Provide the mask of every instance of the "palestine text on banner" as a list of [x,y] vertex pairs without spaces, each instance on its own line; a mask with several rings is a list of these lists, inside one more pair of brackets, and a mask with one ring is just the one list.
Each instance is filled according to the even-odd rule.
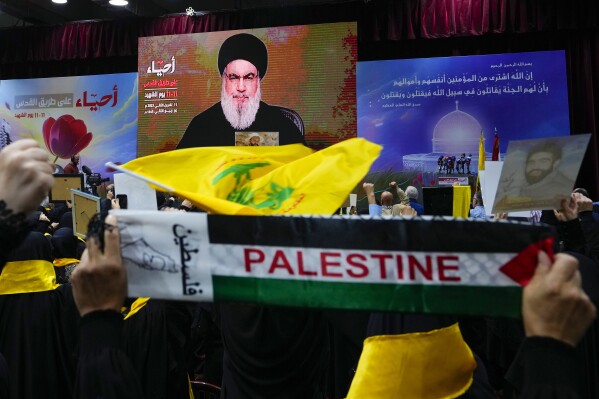
[[400,311],[518,317],[520,312],[521,284],[526,283],[534,271],[538,249],[550,250],[550,231],[545,227],[519,223],[472,221],[436,218],[431,220],[413,219],[405,220],[300,217],[249,217],[136,211],[115,211],[122,233],[122,252],[128,272],[130,295],[169,299],[207,301],[236,301],[302,307]]

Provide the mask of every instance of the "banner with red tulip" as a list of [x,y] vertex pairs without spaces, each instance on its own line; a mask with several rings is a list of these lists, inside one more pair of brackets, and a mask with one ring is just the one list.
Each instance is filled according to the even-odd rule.
[[136,158],[137,146],[137,72],[136,73],[114,74],[0,81],[0,149],[12,142],[24,138],[33,138],[48,152],[50,160],[55,162],[59,170],[68,164],[72,155],[79,154],[80,160],[78,167],[80,171],[84,164],[94,173],[100,173],[102,177],[110,177],[111,172],[103,165],[108,161],[124,163]]

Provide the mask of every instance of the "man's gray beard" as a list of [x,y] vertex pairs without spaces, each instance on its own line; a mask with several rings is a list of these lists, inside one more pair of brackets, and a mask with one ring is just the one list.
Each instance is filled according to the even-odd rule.
[[224,83],[223,83],[221,91],[221,105],[225,117],[232,127],[236,129],[243,130],[251,126],[254,121],[260,105],[261,97],[261,93],[260,82],[258,82],[258,86],[254,97],[248,97],[248,100],[244,107],[240,107],[239,108],[233,96],[226,95]]

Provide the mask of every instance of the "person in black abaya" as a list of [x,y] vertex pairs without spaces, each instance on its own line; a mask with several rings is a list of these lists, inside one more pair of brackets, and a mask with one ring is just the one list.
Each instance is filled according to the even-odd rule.
[[134,314],[128,314],[124,322],[123,331],[123,347],[125,352],[139,377],[145,399],[176,398],[189,398],[189,381],[187,373],[187,360],[192,354],[189,346],[191,333],[192,307],[188,303],[150,299]]
[[219,311],[224,348],[222,398],[271,398],[324,399],[326,395],[326,384],[329,349],[329,332],[326,320],[322,312],[313,310],[269,307],[240,304],[220,304]]
[[0,324],[3,328],[0,338],[0,351],[5,357],[9,372],[9,397],[15,399],[54,398],[67,398],[72,396],[76,364],[75,351],[78,339],[78,315],[72,296],[70,286],[59,286],[56,282],[50,241],[39,232],[31,232],[20,246],[9,253],[0,278]]
[[[38,206],[48,193],[54,182],[52,175],[53,169],[46,154],[33,139],[25,139],[12,143],[0,151],[0,271],[3,271],[7,258],[12,250],[19,246],[27,235],[28,229],[27,218]],[[0,398],[8,398],[11,386],[8,365],[0,350]],[[3,330],[15,332],[14,326],[2,324]]]
[[[80,265],[75,269],[71,279],[73,296],[80,315],[80,349],[77,367],[74,394],[74,398],[139,399],[144,398],[140,380],[130,360],[125,354],[122,336],[124,320],[120,311],[125,299],[127,288],[126,274],[120,254],[119,235],[116,220],[113,216],[108,216],[105,221],[104,248],[100,248],[99,241],[100,237],[93,235],[88,236],[87,248],[82,257]],[[160,346],[164,343],[153,343]]]
[[55,231],[50,239],[53,250],[53,262],[58,284],[64,284],[68,283],[72,272],[79,262],[82,254],[85,248],[85,244],[75,236],[74,237],[72,228],[66,227],[61,227]]

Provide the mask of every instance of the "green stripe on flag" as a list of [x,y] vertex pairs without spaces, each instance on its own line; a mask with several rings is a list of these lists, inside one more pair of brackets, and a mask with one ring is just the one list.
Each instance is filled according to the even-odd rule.
[[498,287],[439,285],[411,285],[329,282],[296,280],[263,279],[239,277],[213,276],[214,294],[214,301],[236,301],[297,307],[346,309],[380,311],[397,311],[465,315],[498,316],[520,318],[521,302],[522,291],[521,287]]

